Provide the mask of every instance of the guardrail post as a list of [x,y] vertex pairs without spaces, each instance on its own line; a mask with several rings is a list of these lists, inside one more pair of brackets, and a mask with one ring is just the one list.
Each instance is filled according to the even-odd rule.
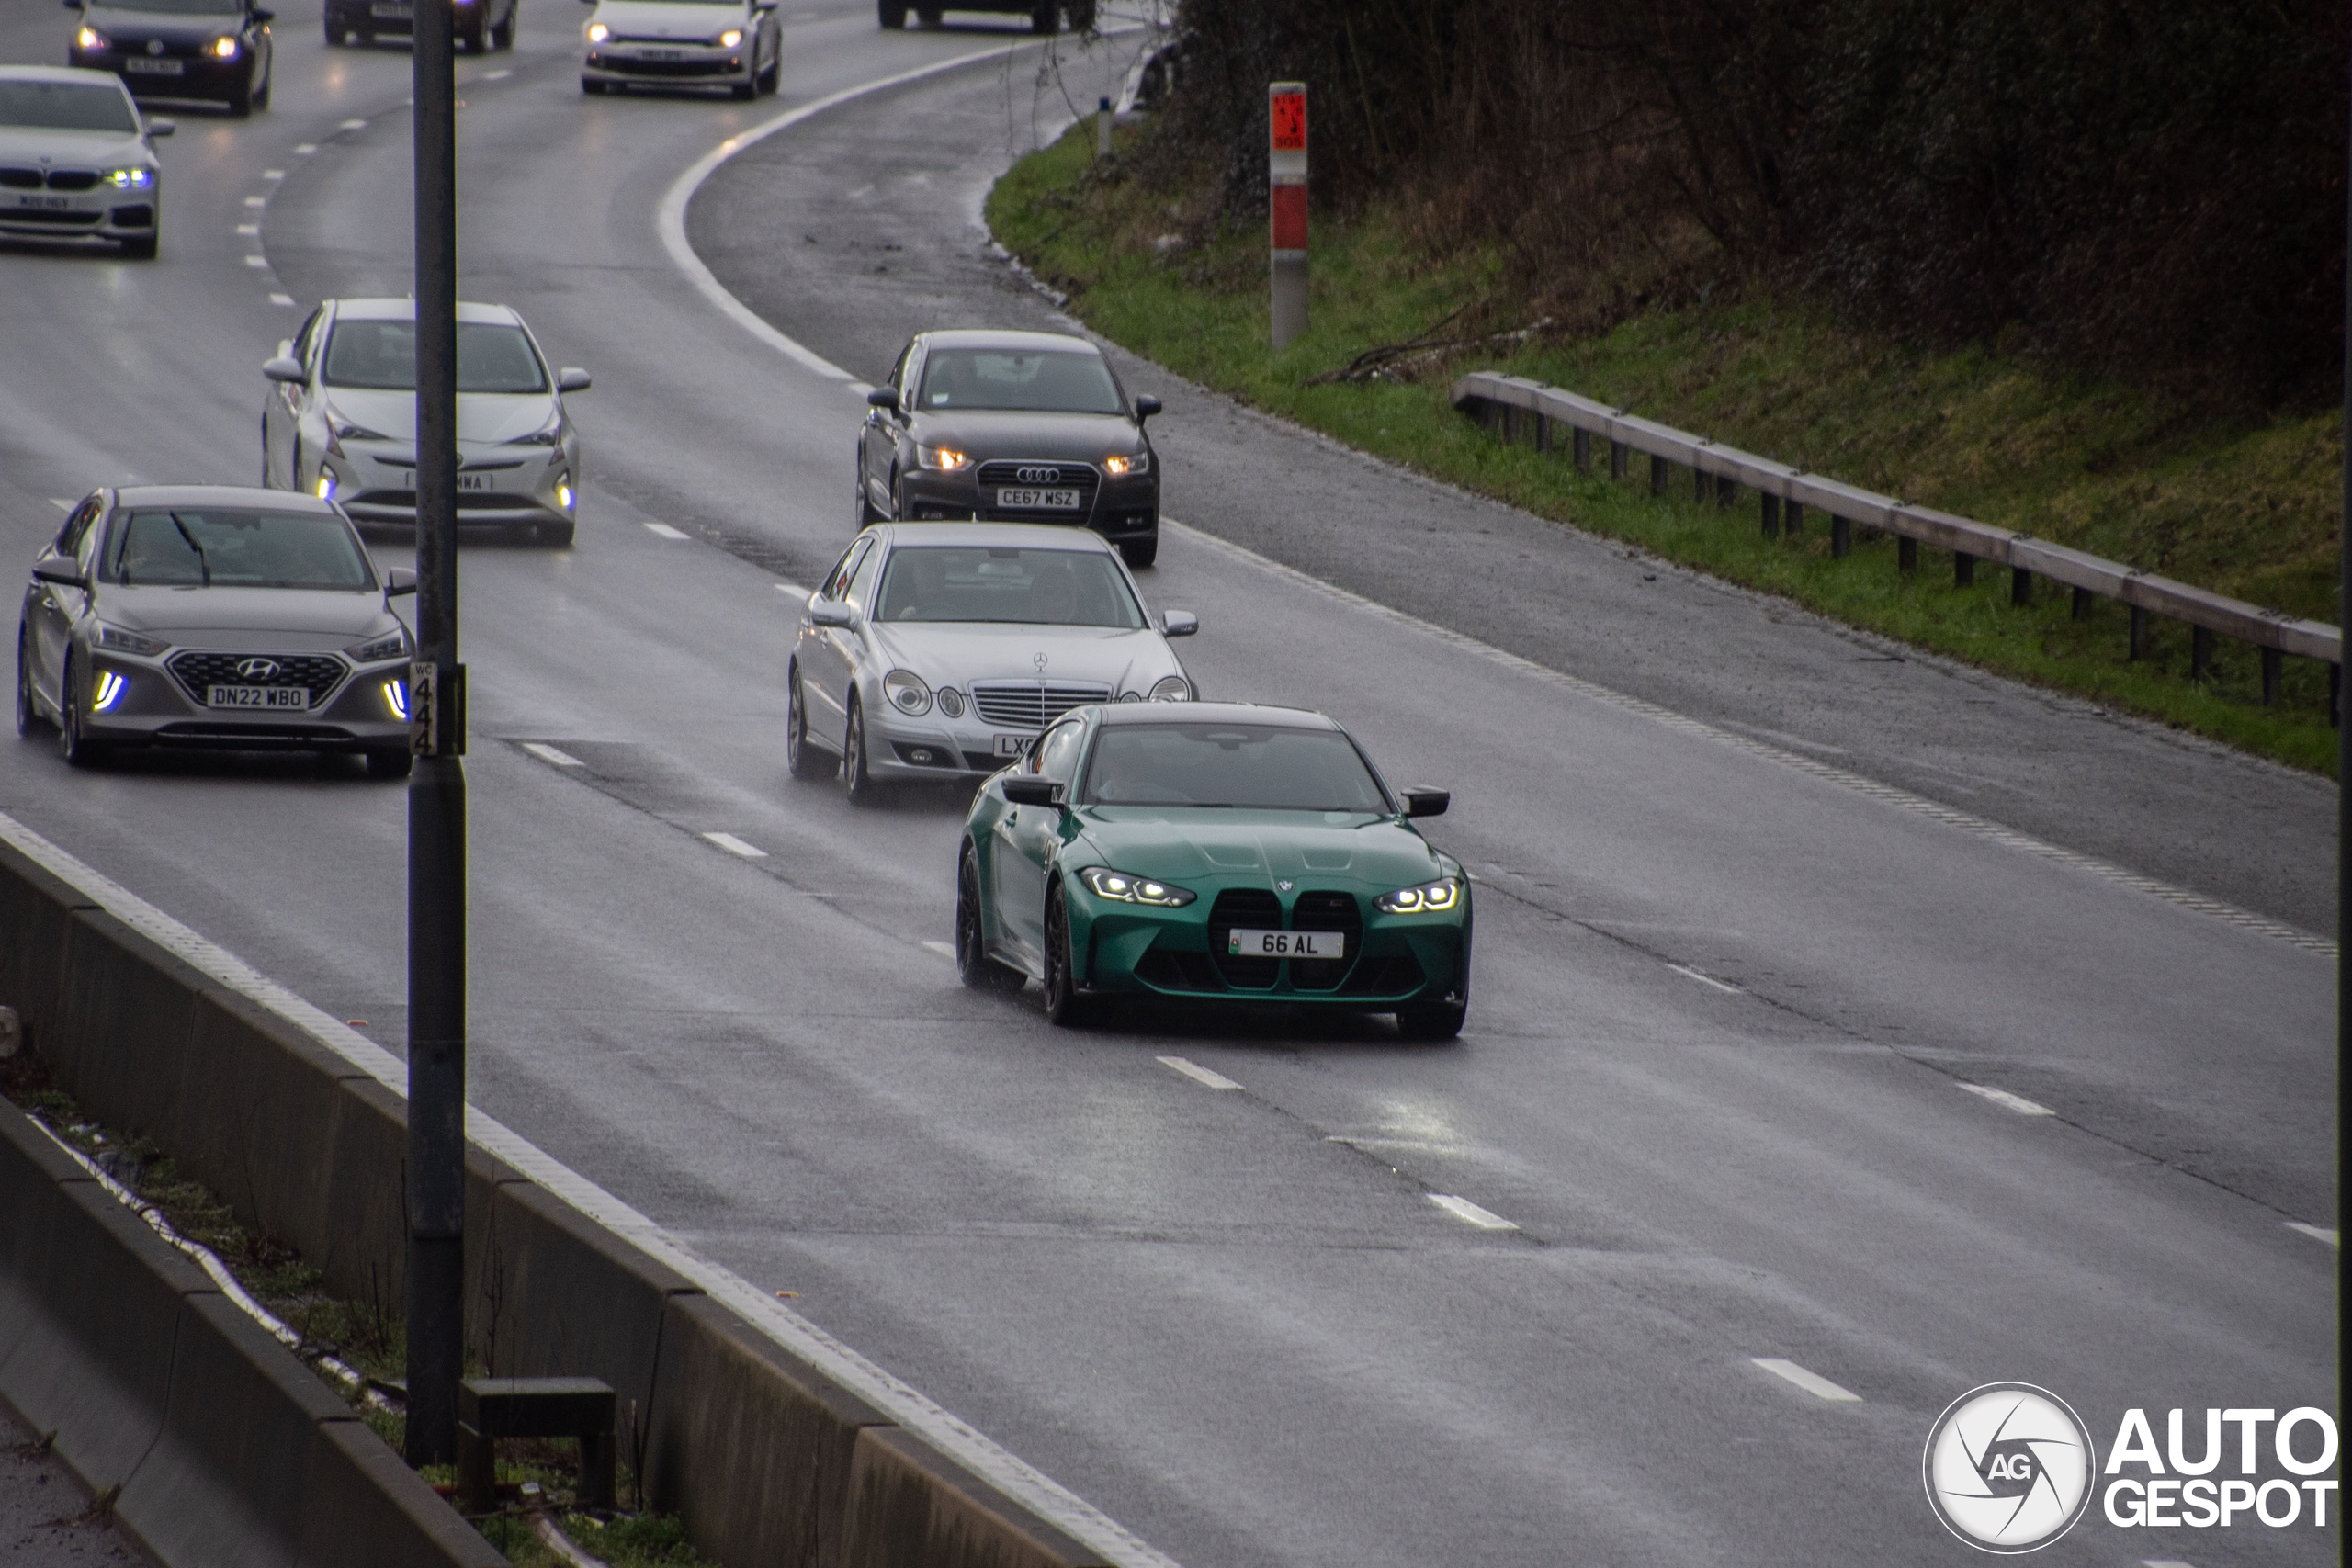
[[2071,619],[2077,622],[2086,622],[2092,619],[2096,596],[2090,589],[2076,587],[2072,593]]
[[1650,460],[1650,486],[1653,496],[1662,496],[1666,494],[1670,479],[1670,464],[1661,457],[1652,455]]
[[1955,552],[1954,562],[1954,586],[1962,587],[1972,586],[1973,582],[1975,558],[1964,552]]
[[1548,416],[1539,412],[1535,415],[1534,440],[1535,448],[1540,453],[1548,453],[1552,448],[1551,421]]
[[1586,472],[1590,469],[1590,433],[1577,427],[1572,434],[1572,460],[1577,471]]
[[1519,433],[1519,409],[1514,405],[1506,403],[1501,406],[1501,442],[1507,446],[1517,444]]
[[2283,676],[2283,655],[2280,649],[2267,647],[2260,649],[2262,700],[2265,706],[2276,706],[2280,698]]
[[2191,631],[2191,681],[2204,680],[2210,673],[2214,651],[2213,632],[2202,626],[2192,626]]
[[2014,606],[2023,607],[2030,604],[2032,598],[2032,574],[2029,570],[2015,567],[2012,571],[2010,604]]
[[1804,531],[1804,509],[1802,502],[1792,499],[1787,502],[1784,508],[1783,525],[1785,533],[1791,537],[1800,536]]
[[1622,480],[1627,477],[1630,453],[1626,445],[1612,440],[1610,444],[1610,464],[1611,479]]
[[1108,158],[1112,152],[1113,140],[1114,107],[1110,96],[1101,96],[1097,117],[1097,158]]
[[1777,538],[1781,530],[1781,498],[1768,492],[1759,492],[1762,536],[1767,538]]
[[2147,611],[2143,606],[2133,605],[2130,607],[2129,658],[2132,660],[2139,660],[2147,657],[2149,639],[2149,619]]
[[1898,569],[1900,572],[1907,574],[1916,572],[1917,564],[1917,540],[1907,536],[1898,538]]
[[1712,482],[1711,477],[1704,470],[1694,465],[1692,471],[1694,483],[1693,499],[1695,503],[1702,505],[1709,500]]
[[1723,476],[1718,476],[1715,484],[1716,499],[1719,507],[1727,508],[1736,503],[1739,488],[1736,481]]
[[1852,536],[1850,519],[1833,514],[1831,520],[1831,554],[1834,558],[1845,558],[1850,554]]

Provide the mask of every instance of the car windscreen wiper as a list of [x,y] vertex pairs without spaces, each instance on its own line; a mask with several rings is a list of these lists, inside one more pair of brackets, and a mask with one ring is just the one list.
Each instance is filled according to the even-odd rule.
[[208,556],[201,545],[176,512],[166,513],[177,531],[189,547],[198,556],[203,585],[209,588],[212,580]]

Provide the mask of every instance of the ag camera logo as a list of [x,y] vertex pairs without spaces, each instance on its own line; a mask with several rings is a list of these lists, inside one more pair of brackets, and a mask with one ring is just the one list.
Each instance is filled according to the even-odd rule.
[[2088,1430],[2070,1406],[2047,1390],[2021,1382],[1997,1382],[1970,1390],[1946,1409],[1931,1428],[1923,1457],[1923,1478],[1930,1506],[1946,1529],[1972,1546],[1996,1554],[2020,1554],[2039,1550],[2064,1536],[2082,1517],[2091,1499],[2097,1460]]

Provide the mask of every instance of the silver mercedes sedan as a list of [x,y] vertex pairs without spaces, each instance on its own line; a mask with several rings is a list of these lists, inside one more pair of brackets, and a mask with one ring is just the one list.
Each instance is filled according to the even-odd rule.
[[53,723],[67,762],[87,767],[123,745],[357,751],[373,777],[400,777],[411,772],[406,681],[413,644],[389,601],[414,590],[413,573],[396,569],[379,577],[352,522],[328,502],[284,492],[213,485],[100,489],[79,504],[33,564],[22,605],[17,649],[17,720],[20,736]]
[[957,523],[879,524],[862,532],[806,604],[788,675],[787,764],[797,780],[843,778],[852,800],[869,804],[893,784],[976,782],[1009,765],[1049,723],[1081,704],[1192,700],[1197,694],[1168,640],[1197,632],[1197,617],[1171,609],[1152,622],[1115,546],[1089,532],[1048,525]]

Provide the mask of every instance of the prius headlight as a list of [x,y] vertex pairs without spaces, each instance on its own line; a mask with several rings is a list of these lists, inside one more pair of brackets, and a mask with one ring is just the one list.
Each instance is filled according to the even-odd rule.
[[405,633],[398,631],[366,643],[345,649],[346,655],[356,662],[361,664],[375,663],[403,657],[409,649]]
[[101,177],[107,183],[119,189],[148,189],[155,183],[155,172],[149,168],[132,166],[107,170]]
[[910,716],[917,716],[928,712],[933,702],[933,693],[925,682],[913,672],[902,669],[890,671],[884,679],[883,687],[887,700],[899,712]]
[[594,43],[603,43],[610,38],[610,28],[603,22],[592,22],[587,28],[587,39]]
[[103,650],[148,657],[160,655],[170,646],[167,642],[100,621],[96,626],[93,640],[96,648]]
[[513,438],[506,445],[522,445],[552,446],[559,444],[563,429],[563,415],[560,405],[552,407],[547,419],[540,428],[531,433]]
[[1457,907],[1462,897],[1461,879],[1449,876],[1414,886],[1399,889],[1378,896],[1373,902],[1378,910],[1387,913],[1430,913],[1449,911]]
[[390,438],[387,435],[346,420],[338,419],[333,427],[335,437],[339,440],[355,440],[383,441]]
[[916,455],[919,467],[927,469],[950,472],[961,470],[969,465],[971,460],[968,455],[959,450],[947,447],[931,447],[917,446]]
[[1150,461],[1148,453],[1139,453],[1130,457],[1114,456],[1104,458],[1104,468],[1111,477],[1117,478],[1148,474],[1150,468]]
[[1097,897],[1109,900],[1170,908],[1182,907],[1194,901],[1196,895],[1192,891],[1152,879],[1098,866],[1082,869],[1079,874],[1081,882]]

